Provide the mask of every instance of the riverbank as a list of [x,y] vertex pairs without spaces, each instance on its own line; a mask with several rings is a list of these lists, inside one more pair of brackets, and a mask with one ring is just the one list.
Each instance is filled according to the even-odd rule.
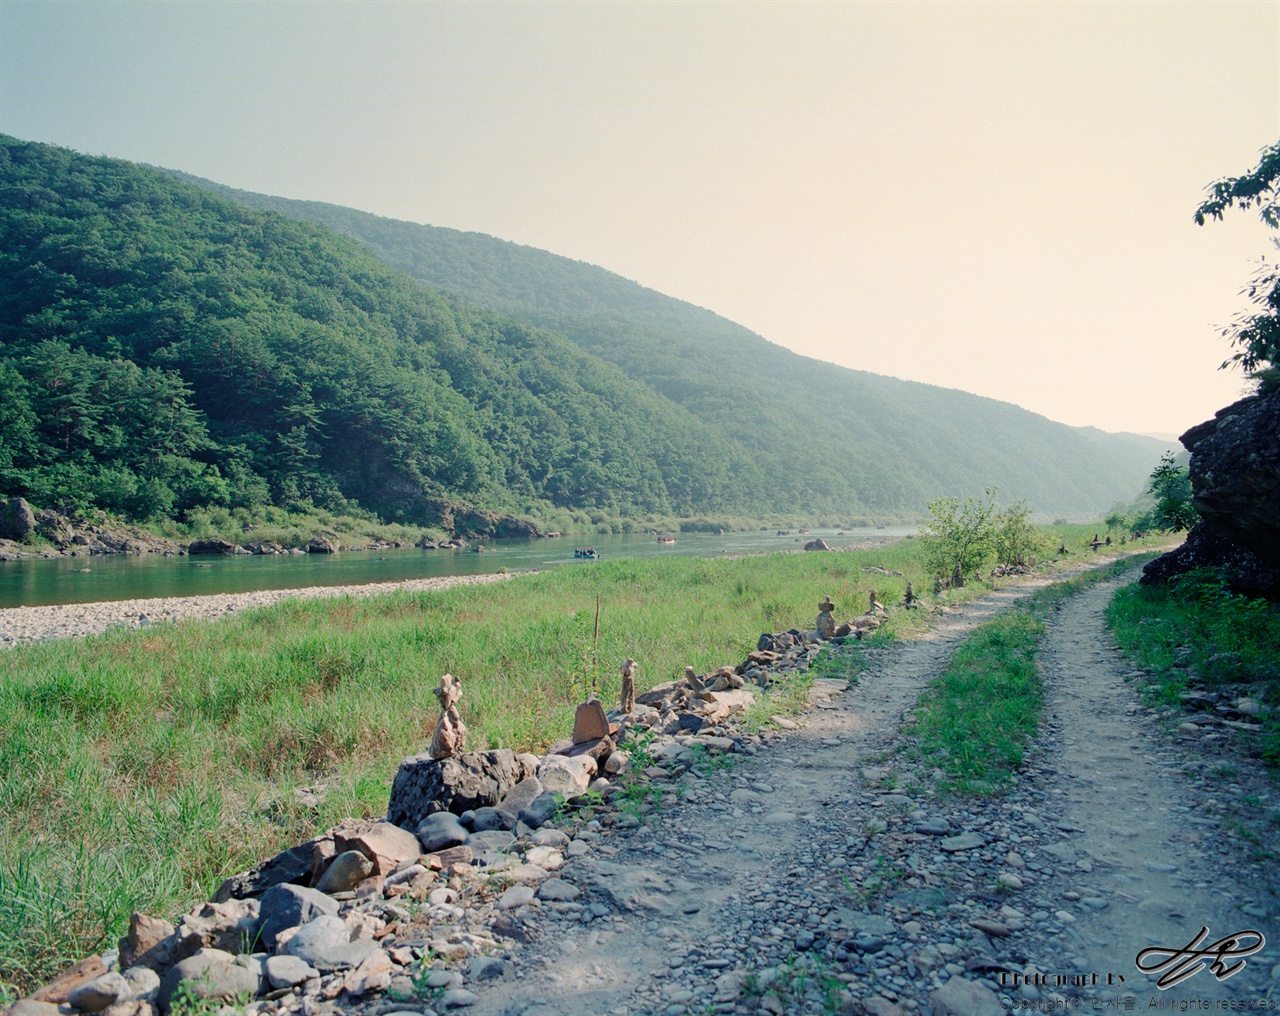
[[99,634],[116,627],[136,629],[160,622],[176,622],[190,619],[213,620],[233,616],[240,611],[271,605],[287,599],[305,600],[349,596],[364,597],[396,592],[437,591],[460,585],[479,585],[510,578],[508,573],[465,575],[352,585],[325,586],[184,597],[164,597],[0,609],[0,647],[11,647],[21,643]]

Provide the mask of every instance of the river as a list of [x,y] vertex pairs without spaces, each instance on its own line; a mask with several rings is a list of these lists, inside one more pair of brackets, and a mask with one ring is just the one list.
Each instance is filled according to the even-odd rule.
[[713,557],[799,549],[805,541],[821,537],[834,546],[904,536],[918,531],[914,526],[812,531],[806,535],[753,531],[717,535],[702,533],[678,534],[676,544],[658,544],[652,535],[582,535],[553,539],[486,540],[485,551],[408,549],[317,555],[165,557],[161,555],[121,555],[25,560],[0,563],[0,608],[242,592],[322,586],[353,585],[411,579],[541,569],[558,566],[592,567],[593,561],[574,558],[575,547],[593,546],[603,559],[657,557],[675,555]]

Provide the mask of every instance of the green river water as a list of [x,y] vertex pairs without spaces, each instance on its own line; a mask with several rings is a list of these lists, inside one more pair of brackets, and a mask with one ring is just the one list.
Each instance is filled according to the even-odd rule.
[[699,533],[679,534],[675,545],[659,545],[651,535],[602,535],[533,540],[487,540],[484,551],[407,549],[319,555],[185,557],[115,555],[0,562],[0,608],[158,597],[170,597],[335,585],[352,585],[420,578],[543,569],[556,566],[592,567],[595,562],[574,558],[574,547],[594,546],[603,559],[658,557],[676,555],[711,557],[798,549],[808,540],[821,537],[834,546],[904,536],[917,531],[913,526],[878,529],[814,530],[806,535],[779,536],[774,532],[737,532],[720,535]]

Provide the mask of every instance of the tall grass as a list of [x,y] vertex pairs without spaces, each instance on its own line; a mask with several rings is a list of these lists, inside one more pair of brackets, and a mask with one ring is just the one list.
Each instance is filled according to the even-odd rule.
[[1268,767],[1280,766],[1280,604],[1232,593],[1220,576],[1211,571],[1192,572],[1164,585],[1130,587],[1117,592],[1106,612],[1107,621],[1125,653],[1149,672],[1144,691],[1151,702],[1177,703],[1191,681],[1212,688],[1225,685],[1248,686],[1243,690],[1269,707],[1258,749]]
[[[222,879],[348,815],[381,814],[400,758],[425,749],[438,713],[431,690],[445,671],[461,677],[469,746],[540,750],[572,729],[573,706],[595,686],[606,703],[617,700],[619,664],[627,655],[639,660],[638,690],[678,676],[686,664],[704,670],[741,661],[763,631],[812,626],[820,598],[829,594],[847,616],[863,612],[871,587],[889,604],[901,598],[908,578],[923,586],[914,540],[871,551],[769,555],[730,560],[603,561],[483,586],[355,599],[289,601],[213,623],[192,622],[21,647],[0,655],[0,980],[27,989],[124,931],[131,909],[171,916],[210,893]],[[298,803],[293,790],[321,784],[328,790],[319,808]],[[596,593],[602,603],[599,645],[591,640]],[[864,573],[870,564],[904,572],[903,577]]]

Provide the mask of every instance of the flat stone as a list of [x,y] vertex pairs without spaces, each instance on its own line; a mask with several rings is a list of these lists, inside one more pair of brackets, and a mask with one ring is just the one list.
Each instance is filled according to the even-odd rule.
[[559,851],[551,847],[543,846],[536,846],[526,852],[525,857],[526,862],[532,864],[549,871],[556,870],[564,864],[564,857]]
[[288,941],[284,947],[284,953],[300,959],[309,964],[315,962],[331,948],[350,941],[349,931],[343,919],[335,915],[322,915],[302,926]]
[[85,984],[81,985],[70,992],[68,999],[70,1005],[85,1012],[99,1012],[110,1006],[127,999],[130,994],[130,986],[127,980],[119,973],[113,971],[105,974]]
[[511,788],[495,807],[516,816],[542,794],[544,788],[536,776],[529,776]]
[[581,894],[580,889],[571,883],[560,878],[552,878],[542,883],[536,894],[539,899],[548,901],[569,902],[577,899]]
[[983,933],[993,937],[1008,937],[1011,933],[1011,929],[1005,924],[1001,922],[980,918],[969,921],[970,925]]
[[319,977],[319,972],[298,956],[288,955],[269,956],[264,963],[267,979],[272,988],[276,990],[294,987]]
[[442,1009],[453,1009],[467,1007],[473,1005],[479,1000],[479,996],[464,988],[451,988],[444,991],[436,1003]]
[[916,833],[935,836],[945,836],[952,831],[949,824],[946,820],[939,818],[927,818],[914,824],[913,828]]
[[500,978],[505,972],[506,966],[502,960],[493,956],[475,956],[468,962],[468,978],[474,983]]
[[499,910],[513,910],[532,902],[535,896],[535,890],[527,885],[519,884],[510,887],[501,894],[496,905]]
[[579,705],[576,709],[572,740],[575,745],[590,741],[609,737],[611,733],[610,725],[602,705],[598,700],[593,699]]
[[940,848],[947,852],[957,852],[983,847],[986,843],[985,837],[976,832],[966,832],[958,835],[942,839],[939,843]]

